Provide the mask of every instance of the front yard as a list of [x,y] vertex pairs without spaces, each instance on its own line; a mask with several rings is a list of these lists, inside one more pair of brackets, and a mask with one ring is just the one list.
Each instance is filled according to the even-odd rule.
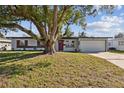
[[52,56],[48,55],[42,55],[40,52],[36,51],[26,52],[22,51],[24,52],[5,52],[0,53],[0,87],[124,87],[124,70],[106,61],[106,60],[91,56],[86,54],[76,53],[67,53],[61,52],[56,54]]

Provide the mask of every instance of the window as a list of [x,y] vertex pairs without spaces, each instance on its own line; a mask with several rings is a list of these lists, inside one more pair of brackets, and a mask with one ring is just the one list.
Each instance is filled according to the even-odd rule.
[[17,40],[17,47],[21,47],[28,46],[28,40],[23,41],[25,40]]
[[25,40],[25,46],[28,46],[28,40]]
[[66,41],[66,43],[64,44],[66,48],[73,48],[74,47],[74,43],[76,42],[73,41]]
[[119,40],[118,45],[124,45],[124,41],[120,41]]
[[20,45],[20,40],[17,40],[17,47],[21,46]]
[[41,45],[39,41],[37,41],[37,46],[40,46]]
[[20,41],[19,47],[20,46],[24,46],[25,45],[24,41]]

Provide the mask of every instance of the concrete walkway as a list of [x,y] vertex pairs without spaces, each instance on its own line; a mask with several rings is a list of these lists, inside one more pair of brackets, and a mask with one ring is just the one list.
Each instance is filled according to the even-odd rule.
[[87,54],[92,55],[98,57],[103,58],[112,63],[124,69],[124,54],[120,54],[107,52],[100,52],[98,53],[89,53]]

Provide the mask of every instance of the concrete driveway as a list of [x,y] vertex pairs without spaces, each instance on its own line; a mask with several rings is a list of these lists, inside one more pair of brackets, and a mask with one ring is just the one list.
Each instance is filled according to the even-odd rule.
[[100,52],[98,53],[89,53],[87,54],[92,55],[98,57],[103,58],[112,63],[124,69],[124,54],[120,54],[107,52]]

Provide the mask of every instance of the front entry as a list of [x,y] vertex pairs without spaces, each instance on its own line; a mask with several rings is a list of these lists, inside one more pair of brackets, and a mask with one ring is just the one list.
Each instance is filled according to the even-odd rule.
[[59,51],[63,51],[64,40],[59,40],[58,43],[58,47]]

